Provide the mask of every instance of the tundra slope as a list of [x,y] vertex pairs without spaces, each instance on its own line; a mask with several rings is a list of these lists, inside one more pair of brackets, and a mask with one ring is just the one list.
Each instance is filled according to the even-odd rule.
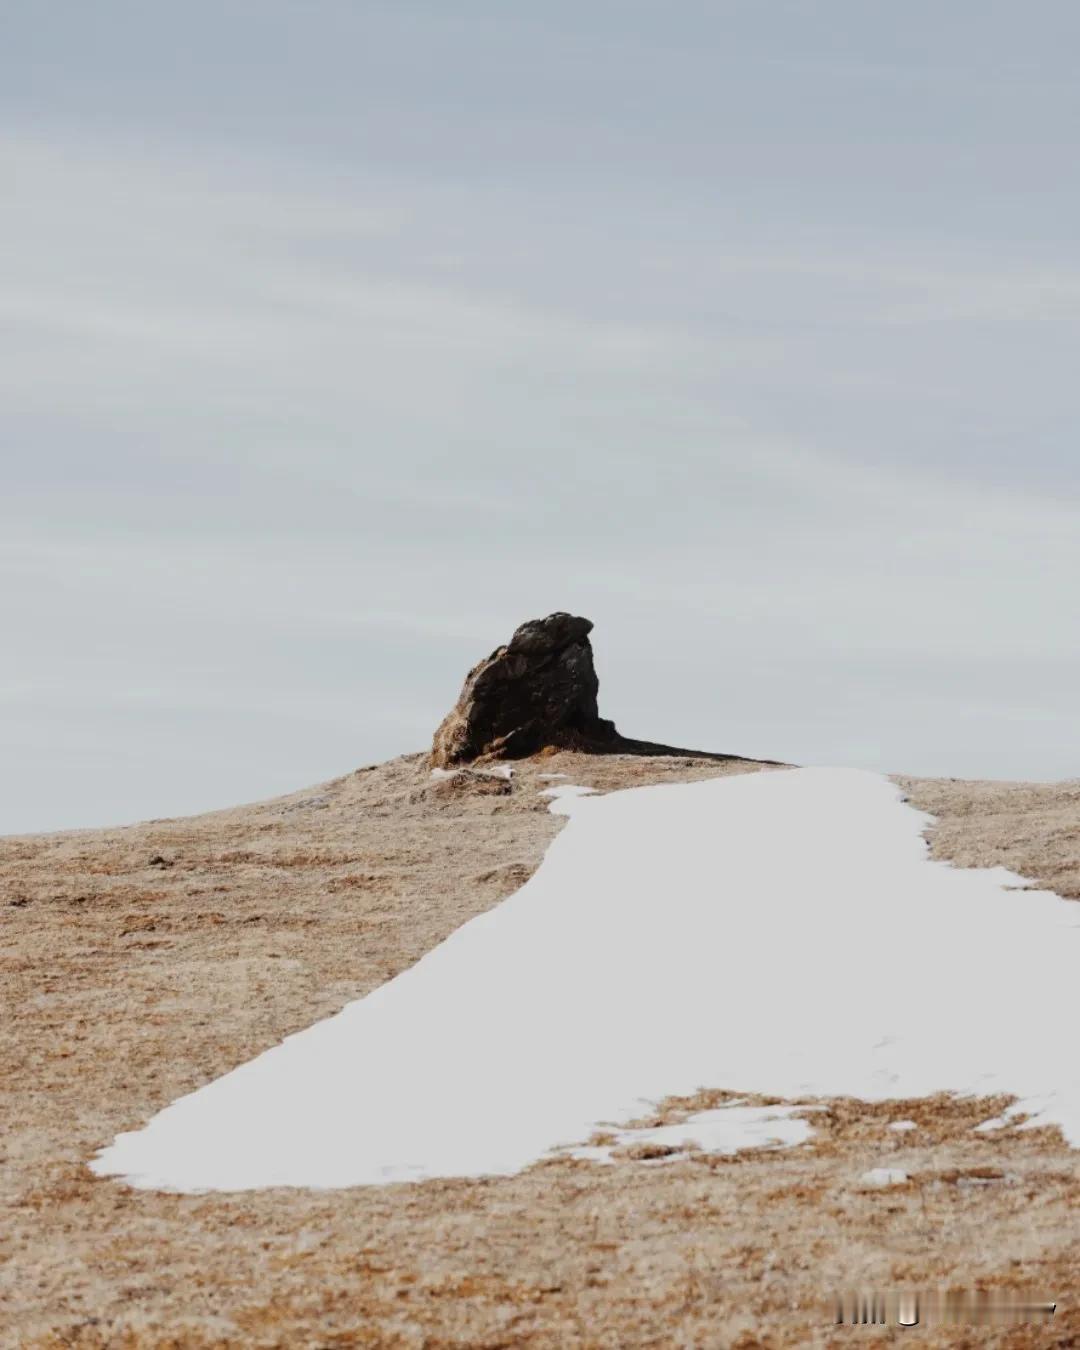
[[[754,770],[757,765],[682,758],[559,754],[521,761],[509,782],[473,772],[432,781],[425,756],[408,756],[281,800],[200,817],[115,830],[0,840],[6,1010],[0,1034],[3,1128],[0,1324],[7,1345],[157,1346],[472,1345],[824,1344],[838,1342],[819,1301],[835,1284],[1026,1287],[1062,1296],[1080,1283],[1075,1221],[1080,1195],[1076,1158],[1054,1130],[973,1132],[1007,1101],[945,1098],[874,1104],[832,1099],[815,1119],[814,1141],[791,1154],[702,1155],[655,1167],[618,1148],[614,1167],[555,1159],[516,1176],[325,1193],[279,1190],[205,1197],[136,1192],[92,1177],[85,1162],[116,1133],[402,971],[466,920],[513,892],[533,870],[561,823],[540,793],[552,772],[600,790]],[[1080,894],[1080,787],[903,781],[914,803],[940,817],[932,841],[962,864],[1005,865],[1062,894]],[[1064,1304],[1050,1327],[980,1332],[978,1344],[1059,1345],[1080,1334],[1075,1314]],[[662,1125],[730,1099],[722,1091],[664,1105],[648,1124]],[[912,1181],[886,1192],[864,1189],[859,1178],[882,1164],[904,1170]],[[580,1029],[601,1046],[608,1009]],[[926,1333],[928,1344],[964,1344],[963,1332]],[[915,1121],[917,1130],[889,1131],[898,1118]]]
[[[513,1173],[601,1130],[624,1127],[668,1097],[710,1088],[801,1096],[851,1095],[867,1100],[950,1092],[1017,1095],[1015,1114],[1060,1127],[1071,1145],[1080,1147],[1080,1067],[1073,1053],[1080,937],[1075,904],[1048,892],[1016,896],[1025,880],[1003,869],[954,869],[927,860],[922,832],[930,818],[903,803],[898,786],[866,770],[804,768],[602,794],[562,785],[553,809],[572,817],[529,882],[376,991],[166,1108],[142,1130],[122,1134],[91,1167],[144,1188],[231,1191],[286,1185],[332,1187]],[[600,1045],[579,1033],[600,1008],[613,1012]]]

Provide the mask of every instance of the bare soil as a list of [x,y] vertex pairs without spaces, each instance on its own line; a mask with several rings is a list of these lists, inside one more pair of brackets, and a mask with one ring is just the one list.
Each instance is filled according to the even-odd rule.
[[[136,1128],[164,1105],[367,992],[408,966],[467,919],[497,903],[529,876],[562,823],[540,794],[552,772],[600,790],[758,770],[760,765],[685,757],[558,753],[518,763],[512,783],[477,775],[432,781],[424,755],[407,756],[286,798],[204,816],[117,829],[0,840],[0,1122],[0,1344],[16,1347],[846,1346],[853,1335],[898,1336],[832,1328],[829,1296],[836,1286],[1029,1289],[1059,1299],[1058,1315],[1045,1327],[911,1331],[926,1345],[1050,1346],[1080,1344],[1080,1318],[1069,1295],[1080,1286],[1080,1169],[1055,1130],[973,1134],[1005,1101],[944,1098],[892,1103],[825,1102],[810,1143],[789,1151],[650,1160],[625,1150],[613,1167],[554,1159],[514,1176],[320,1192],[288,1190],[185,1197],[136,1191],[89,1174],[85,1163],[120,1130]],[[1080,786],[902,780],[915,804],[941,817],[931,839],[936,854],[962,865],[1004,864],[1063,894],[1080,895]],[[858,1179],[874,1166],[902,1167],[912,1179],[901,1187],[868,1191]],[[707,1093],[660,1107],[658,1124],[724,1098]],[[603,1016],[582,1029],[603,1053]],[[916,1120],[917,1130],[898,1135],[886,1126],[898,1118]]]

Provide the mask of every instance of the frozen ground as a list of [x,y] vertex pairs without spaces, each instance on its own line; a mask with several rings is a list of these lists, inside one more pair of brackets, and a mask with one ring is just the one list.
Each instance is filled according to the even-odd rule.
[[929,861],[921,833],[928,819],[902,804],[897,787],[880,777],[850,769],[761,773],[591,797],[560,789],[552,808],[571,817],[531,880],[495,909],[472,920],[409,969],[366,997],[160,1112],[143,1130],[119,1136],[93,1167],[145,1187],[234,1190],[278,1185],[341,1186],[440,1176],[513,1172],[558,1147],[585,1142],[599,1125],[623,1125],[663,1097],[706,1087],[797,1096],[917,1097],[941,1089],[1019,1095],[1023,1108],[1080,1144],[1080,1074],[1072,1050],[1080,921],[1076,907],[1046,893],[1012,891],[1022,880],[1005,871],[957,870]]

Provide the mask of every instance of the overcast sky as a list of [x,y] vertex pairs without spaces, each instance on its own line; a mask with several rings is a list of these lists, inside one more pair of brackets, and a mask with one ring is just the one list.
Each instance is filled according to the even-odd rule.
[[856,0],[549,0],[545,5],[404,0],[51,0],[0,4],[0,448],[4,466],[0,516],[0,832],[114,823],[265,798],[426,744],[470,666],[527,618],[564,608],[593,617],[603,712],[629,734],[743,754],[955,776],[1055,778],[1080,776],[1080,376],[1079,7],[1071,0],[911,0],[900,6]]

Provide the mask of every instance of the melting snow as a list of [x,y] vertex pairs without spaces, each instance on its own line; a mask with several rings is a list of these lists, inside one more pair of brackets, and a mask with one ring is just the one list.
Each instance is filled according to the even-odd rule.
[[550,809],[557,814],[571,814],[569,802],[575,799],[596,793],[596,789],[587,786],[573,785],[561,785],[541,790],[538,795],[555,799]]
[[144,1129],[119,1136],[92,1167],[148,1188],[234,1190],[279,1185],[331,1187],[441,1176],[508,1173],[593,1135],[598,1123],[637,1119],[666,1095],[688,1095],[701,1087],[786,1096],[916,1097],[942,1090],[1015,1094],[1038,1123],[1059,1123],[1072,1144],[1080,1144],[1080,1067],[1072,1045],[1080,990],[1080,934],[1074,905],[1044,892],[1006,890],[1023,882],[1003,869],[965,871],[929,861],[921,833],[928,823],[886,778],[860,771],[807,769],[758,773],[595,796],[560,787],[551,809],[571,816],[531,880],[498,907],[470,921],[412,967],[375,991],[160,1112]]
[[860,1178],[860,1183],[864,1186],[878,1188],[904,1184],[910,1179],[908,1173],[900,1169],[892,1168],[878,1167],[865,1172]]
[[[1032,1109],[1033,1103],[1021,1101],[1008,1108],[1001,1116],[989,1119],[974,1127],[976,1132],[989,1132],[1017,1125],[1017,1117],[1021,1117]],[[1031,1125],[1042,1124],[1046,1122],[1036,1119],[1025,1123]],[[1018,1128],[1025,1128],[1025,1124],[1019,1124]]]
[[605,1163],[614,1161],[613,1150],[627,1146],[640,1145],[675,1150],[672,1155],[665,1155],[656,1161],[666,1161],[695,1147],[707,1152],[731,1154],[746,1149],[765,1147],[789,1147],[806,1141],[811,1135],[810,1123],[793,1115],[797,1111],[813,1111],[820,1107],[792,1105],[761,1107],[728,1105],[689,1116],[684,1122],[666,1126],[613,1131],[615,1142],[611,1144],[588,1146],[572,1150],[568,1156]]

